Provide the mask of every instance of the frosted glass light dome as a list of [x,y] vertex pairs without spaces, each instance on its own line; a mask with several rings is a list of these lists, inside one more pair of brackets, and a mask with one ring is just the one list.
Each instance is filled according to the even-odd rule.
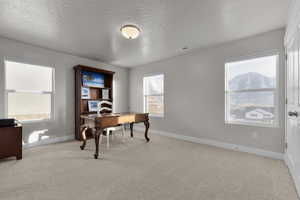
[[135,39],[139,36],[140,32],[139,28],[133,25],[126,25],[121,28],[121,32],[124,37],[128,39]]

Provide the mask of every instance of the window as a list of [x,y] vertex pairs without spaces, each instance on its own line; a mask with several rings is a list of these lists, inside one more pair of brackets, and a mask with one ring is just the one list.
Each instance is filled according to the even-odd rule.
[[278,118],[277,113],[277,75],[278,55],[272,55],[270,56],[258,57],[251,59],[234,62],[225,63],[225,121],[228,123],[232,123],[263,126],[276,126]]
[[154,75],[156,76],[152,76],[144,77],[144,112],[149,113],[150,116],[164,117],[164,75]]
[[7,117],[16,119],[22,121],[30,121],[50,119],[51,115],[53,94],[53,69],[49,67],[46,67],[8,61],[5,61],[5,72],[6,82],[5,87],[6,91],[7,111]]

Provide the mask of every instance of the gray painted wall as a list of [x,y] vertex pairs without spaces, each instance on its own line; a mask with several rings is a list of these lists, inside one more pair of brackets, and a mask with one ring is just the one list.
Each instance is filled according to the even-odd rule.
[[129,103],[128,89],[129,81],[129,70],[125,68],[114,67],[100,62],[61,53],[56,52],[10,40],[4,38],[0,38],[0,118],[5,117],[4,76],[4,60],[6,59],[33,64],[49,66],[55,68],[55,97],[54,120],[46,122],[40,122],[24,124],[23,139],[25,144],[28,142],[28,138],[38,131],[41,130],[47,130],[44,135],[48,136],[51,138],[61,137],[69,135],[74,135],[74,131],[75,127],[74,122],[74,117],[75,113],[74,106],[75,101],[74,98],[74,75],[73,66],[80,64],[91,66],[114,71],[116,72],[114,79],[114,108],[116,112],[127,112]]
[[[284,148],[284,61],[283,57],[284,53],[284,30],[282,29],[244,39],[205,49],[195,50],[184,55],[138,67],[130,70],[130,111],[143,112],[143,76],[147,75],[163,73],[165,76],[165,118],[151,118],[151,129],[189,136],[213,140],[267,150],[282,153]],[[272,50],[278,50],[280,53],[280,111],[280,128],[266,128],[249,126],[233,125],[224,125],[224,64],[227,60],[255,54],[263,53]]]

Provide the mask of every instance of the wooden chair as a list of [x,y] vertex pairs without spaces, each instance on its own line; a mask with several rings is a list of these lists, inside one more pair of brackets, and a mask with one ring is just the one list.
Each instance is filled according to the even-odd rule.
[[[112,128],[107,128],[103,130],[105,134],[101,134],[100,137],[100,144],[102,143],[103,135],[106,136],[106,146],[108,150],[110,147],[110,136],[114,135],[113,134],[113,132],[117,131],[117,127],[110,127]],[[104,100],[102,101],[100,101],[98,105],[98,109],[97,114],[101,114],[102,112],[109,111],[107,112],[112,112],[112,109],[104,105],[112,105],[111,102]],[[81,126],[82,132],[82,137],[84,140],[85,142],[86,138],[86,131],[89,129],[91,129],[93,133],[95,131],[94,124],[91,124],[87,122],[86,122]],[[122,139],[124,142],[125,133],[125,129],[123,125],[121,125],[122,129]],[[85,145],[86,144],[82,145],[85,146]],[[113,138],[112,136],[111,139]]]
[[[105,100],[101,100],[103,101],[100,101],[98,105],[98,109],[97,114],[99,114],[104,111],[112,112],[112,104],[111,102]],[[107,149],[109,149],[110,145],[110,136],[114,135],[112,134],[118,129],[115,127],[111,127],[113,128],[107,128],[103,131],[107,132],[105,134],[107,142]],[[124,140],[125,133],[124,128],[122,125],[122,139]],[[107,107],[106,105],[110,105],[111,107]]]

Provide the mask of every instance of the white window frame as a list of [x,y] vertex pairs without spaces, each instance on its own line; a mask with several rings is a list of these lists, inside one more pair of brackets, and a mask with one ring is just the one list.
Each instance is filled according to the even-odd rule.
[[[154,74],[148,75],[143,77],[143,111],[144,113],[148,113],[147,105],[146,101],[146,97],[149,96],[162,96],[163,98],[163,114],[157,114],[149,113],[149,117],[162,118],[166,117],[165,116],[165,99],[164,95],[165,87],[165,75],[162,73],[157,73],[159,74]],[[150,95],[146,95],[145,93],[146,89],[145,87],[146,83],[145,85],[146,78],[152,77],[155,76],[163,76],[163,92],[162,94]]]
[[[5,102],[4,100],[5,108],[5,117],[8,118],[8,94],[11,93],[20,93],[39,94],[50,94],[51,96],[51,100],[50,117],[46,119],[41,119],[25,120],[21,120],[19,121],[23,123],[21,124],[29,124],[33,123],[46,122],[53,121],[54,119],[54,105],[55,85],[55,70],[54,68],[47,65],[41,64],[34,64],[34,63],[21,60],[17,59],[5,58],[4,61],[4,70],[3,77],[4,75],[4,80]],[[30,65],[35,65],[35,66],[51,68],[52,70],[52,92],[44,91],[39,91],[19,90],[15,90],[7,89],[6,85],[7,81],[6,72],[6,63],[7,61],[10,62],[22,63]]]
[[[239,125],[252,126],[260,127],[277,128],[279,127],[279,118],[280,120],[279,111],[279,92],[280,84],[279,69],[281,57],[280,51],[276,50],[272,51],[264,52],[251,55],[247,56],[243,56],[235,59],[226,60],[226,61],[224,65],[225,82],[224,80],[225,86],[224,94],[225,92],[224,98],[225,116],[225,124]],[[276,88],[272,89],[257,89],[241,90],[229,91],[227,82],[228,82],[228,75],[227,64],[233,62],[240,62],[248,60],[266,57],[268,57],[269,56],[275,56],[277,57],[276,66]],[[273,124],[267,124],[255,122],[247,122],[235,121],[229,120],[229,101],[228,99],[230,95],[230,93],[251,92],[259,92],[262,91],[273,91],[274,93],[274,106],[275,112],[274,110],[275,118]]]

